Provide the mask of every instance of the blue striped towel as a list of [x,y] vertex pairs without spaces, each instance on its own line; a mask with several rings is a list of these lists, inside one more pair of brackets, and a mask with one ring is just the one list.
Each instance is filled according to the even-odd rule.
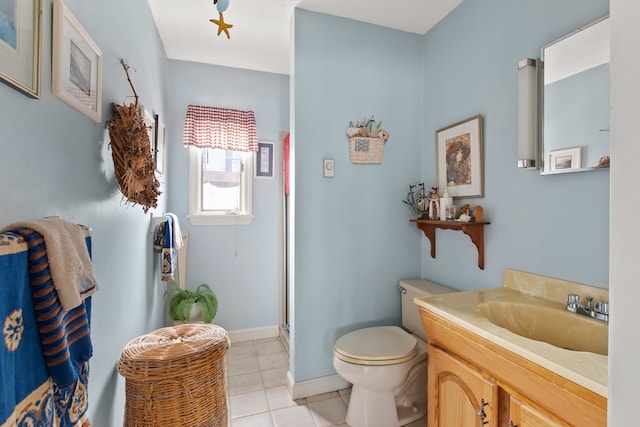
[[64,311],[58,299],[51,275],[43,236],[36,231],[26,228],[18,228],[13,232],[22,236],[26,241],[28,246],[29,266],[29,274],[33,301],[43,355],[51,377],[58,387],[65,388],[77,382],[82,365],[92,357],[92,345],[90,335],[90,322],[91,298],[85,298],[82,304],[68,311]]

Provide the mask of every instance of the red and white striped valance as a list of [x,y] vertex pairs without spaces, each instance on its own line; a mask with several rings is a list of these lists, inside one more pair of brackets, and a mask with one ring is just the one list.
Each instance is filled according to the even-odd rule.
[[184,146],[193,146],[201,148],[214,148],[237,151],[258,151],[258,140],[254,112],[206,106],[189,105],[185,119],[183,140]]

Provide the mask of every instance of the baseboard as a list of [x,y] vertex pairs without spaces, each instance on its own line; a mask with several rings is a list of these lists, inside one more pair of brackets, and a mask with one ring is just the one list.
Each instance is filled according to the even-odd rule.
[[291,395],[293,400],[300,399],[316,395],[344,389],[350,387],[351,384],[338,375],[332,375],[299,382],[295,382],[292,377],[290,372],[287,372],[287,386]]
[[228,331],[229,338],[232,343],[237,342],[261,339],[268,338],[275,338],[279,337],[279,328],[276,324],[272,326],[269,326],[257,328],[244,329],[232,331]]

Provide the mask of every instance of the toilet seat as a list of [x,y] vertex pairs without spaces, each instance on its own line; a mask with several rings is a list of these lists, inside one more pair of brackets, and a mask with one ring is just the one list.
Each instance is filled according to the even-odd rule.
[[337,340],[334,347],[334,355],[339,359],[345,362],[362,365],[389,365],[401,363],[411,360],[418,354],[418,344],[416,338],[396,326],[381,326],[361,329],[348,333]]

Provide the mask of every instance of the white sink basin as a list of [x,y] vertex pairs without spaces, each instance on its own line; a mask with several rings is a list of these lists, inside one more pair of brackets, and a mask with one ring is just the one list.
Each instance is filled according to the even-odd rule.
[[590,352],[602,355],[608,355],[608,324],[580,314],[572,313],[557,307],[531,303],[500,301],[493,301],[479,304],[478,309],[481,314],[494,324],[521,336],[546,343],[558,347],[575,351]]

